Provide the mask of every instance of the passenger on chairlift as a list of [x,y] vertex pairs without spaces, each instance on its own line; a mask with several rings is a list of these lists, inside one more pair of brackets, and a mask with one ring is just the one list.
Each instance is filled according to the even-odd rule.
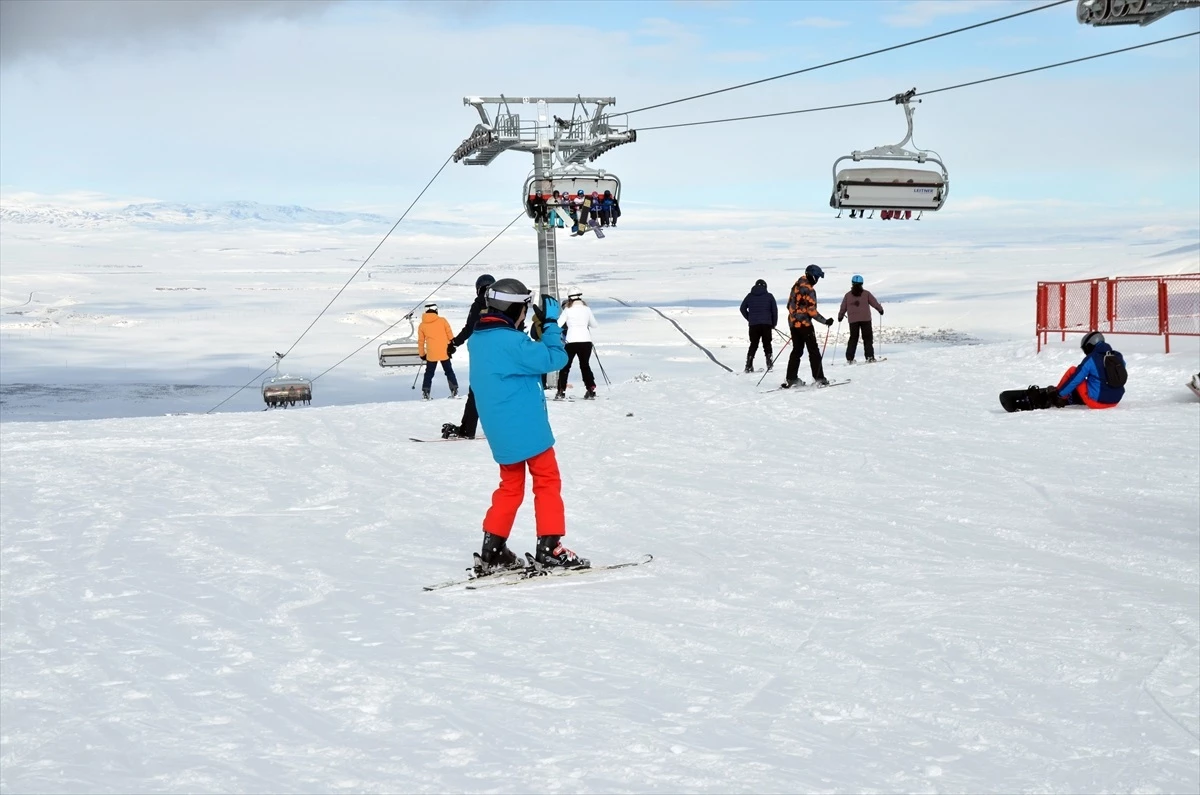
[[610,227],[612,220],[612,213],[614,205],[614,201],[610,190],[605,190],[600,203],[600,222],[602,227]]
[[535,228],[548,228],[548,206],[546,201],[539,188],[535,193],[531,194],[528,200],[528,206],[533,218]]

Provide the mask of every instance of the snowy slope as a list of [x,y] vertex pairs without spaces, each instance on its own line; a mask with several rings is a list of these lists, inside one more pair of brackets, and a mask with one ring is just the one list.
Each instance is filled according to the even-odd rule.
[[[1131,365],[1129,395],[1118,410],[1002,414],[995,397],[1001,389],[1049,383],[1078,358],[1076,338],[1033,353],[1033,287],[1037,279],[1196,270],[1195,226],[1168,220],[1069,226],[1048,218],[984,227],[960,215],[913,227],[860,226],[848,237],[824,218],[657,213],[595,245],[563,245],[563,285],[583,288],[597,314],[600,363],[613,383],[596,403],[551,404],[573,548],[601,564],[655,554],[648,567],[481,592],[420,590],[466,567],[497,472],[484,442],[414,445],[460,415],[463,400],[413,401],[412,372],[379,369],[372,341],[431,292],[458,326],[478,270],[533,279],[529,228],[514,230],[444,288],[438,285],[499,228],[465,227],[448,236],[404,225],[287,361],[311,377],[366,346],[316,382],[313,408],[263,413],[255,382],[212,415],[161,416],[213,408],[293,340],[378,243],[378,229],[295,225],[67,228],[42,222],[0,225],[4,263],[0,290],[0,791],[398,792],[1197,791],[1200,780],[1200,406],[1183,384],[1200,366],[1198,340],[1119,339]],[[735,307],[755,278],[766,277],[779,300],[807,261],[822,262],[821,309],[832,314],[851,273],[861,272],[888,309],[878,335],[887,363],[850,368],[840,362],[845,338],[830,335],[826,371],[853,383],[827,392],[763,392],[781,377],[729,375],[651,308],[676,321],[725,365],[740,370],[746,329]],[[514,546],[532,549],[532,514],[519,516]],[[667,235],[678,219],[697,231]]]
[[[1023,344],[893,347],[884,365],[829,370],[853,376],[852,385],[819,393],[760,393],[751,377],[725,375],[705,360],[684,374],[644,382],[621,377],[598,403],[551,404],[574,548],[602,563],[654,552],[650,566],[586,579],[476,592],[419,590],[465,566],[496,474],[484,443],[409,444],[458,412],[462,402],[406,402],[302,411],[2,425],[3,728],[0,776],[4,791],[494,792],[1099,791],[1184,792],[1200,788],[1200,539],[1200,409],[1176,379],[1177,361],[1161,354],[1134,355],[1130,394],[1119,411],[1001,414],[992,395],[1012,383],[999,373],[1013,368],[1046,382],[1076,357],[1065,349],[1034,359]],[[532,548],[532,516],[519,517],[515,547]],[[616,344],[605,366],[626,372]]]

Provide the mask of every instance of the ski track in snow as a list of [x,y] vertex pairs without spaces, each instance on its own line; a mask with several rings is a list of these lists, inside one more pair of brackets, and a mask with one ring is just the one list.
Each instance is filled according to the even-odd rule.
[[[601,354],[617,385],[594,403],[551,404],[573,548],[600,563],[656,554],[651,565],[592,577],[482,591],[420,591],[467,565],[496,475],[486,444],[417,445],[404,441],[455,417],[460,405],[411,402],[266,413],[1,425],[3,488],[0,786],[4,791],[489,792],[966,792],[1196,791],[1200,786],[1200,464],[1200,411],[1177,379],[1178,361],[1162,355],[1135,355],[1129,395],[1118,410],[1003,414],[994,398],[1018,368],[1043,381],[1076,359],[1070,350],[1027,359],[1027,344],[888,350],[889,363],[853,371],[854,383],[837,391],[763,394],[752,379],[724,375],[702,358],[687,377],[631,382],[624,345],[614,341]],[[533,548],[531,499],[513,535],[517,551]]]

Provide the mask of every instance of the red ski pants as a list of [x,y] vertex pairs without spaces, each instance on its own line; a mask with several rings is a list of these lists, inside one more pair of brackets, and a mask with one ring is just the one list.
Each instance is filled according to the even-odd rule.
[[[1086,380],[1079,385],[1076,391],[1072,396],[1071,402],[1077,404],[1081,403],[1086,406],[1093,409],[1107,409],[1115,407],[1117,404],[1113,404],[1101,403],[1092,399],[1088,394],[1087,389],[1087,385]],[[1075,375],[1077,368],[1072,365],[1064,374],[1056,387],[1060,389]]]
[[500,465],[501,482],[492,495],[492,502],[483,522],[483,531],[505,538],[509,537],[518,511],[524,499],[526,466],[532,476],[536,529],[537,536],[565,536],[565,509],[561,494],[561,478],[553,446],[545,451],[522,462]]

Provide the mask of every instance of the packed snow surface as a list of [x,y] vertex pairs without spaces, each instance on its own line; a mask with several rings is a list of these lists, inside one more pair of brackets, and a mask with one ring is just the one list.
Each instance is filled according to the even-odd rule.
[[[656,556],[644,567],[479,591],[421,589],[463,573],[480,541],[480,522],[498,477],[485,441],[416,445],[462,413],[437,374],[433,402],[411,401],[411,372],[382,373],[367,352],[314,385],[314,407],[263,413],[254,386],[215,414],[161,415],[212,408],[300,331],[353,269],[298,271],[321,248],[360,251],[332,233],[258,242],[282,255],[220,253],[214,234],[152,254],[221,267],[99,272],[99,262],[34,267],[36,247],[65,251],[57,227],[29,226],[27,248],[7,248],[3,299],[5,421],[0,427],[0,790],[14,792],[1196,792],[1200,784],[1200,404],[1184,384],[1200,363],[1197,340],[1114,341],[1128,355],[1131,383],[1119,409],[1002,413],[999,390],[1052,382],[1079,357],[1074,338],[1035,355],[1030,320],[1038,268],[1087,275],[1091,256],[1138,261],[1106,240],[1053,253],[1058,263],[921,246],[884,263],[847,252],[817,289],[827,314],[858,271],[887,308],[879,364],[849,367],[831,334],[826,373],[852,382],[831,390],[764,392],[783,377],[727,374],[647,306],[658,306],[735,371],[744,363],[744,327],[735,305],[760,275],[780,300],[808,257],[751,263],[697,257],[703,279],[682,262],[610,255],[598,265],[567,264],[564,284],[582,283],[596,313],[602,399],[549,404],[568,513],[568,546],[599,564]],[[382,268],[315,336],[310,376],[399,318],[454,267],[406,268]],[[474,268],[437,296],[457,328],[469,299]],[[82,386],[56,369],[63,354],[97,365]],[[533,550],[532,499],[518,518],[513,548]],[[1189,230],[1143,249],[1148,255],[1187,244]],[[162,373],[154,396],[137,392],[147,373]],[[144,231],[99,247],[145,242]],[[136,360],[137,374],[119,374],[124,356]],[[49,396],[78,388],[79,404]]]

